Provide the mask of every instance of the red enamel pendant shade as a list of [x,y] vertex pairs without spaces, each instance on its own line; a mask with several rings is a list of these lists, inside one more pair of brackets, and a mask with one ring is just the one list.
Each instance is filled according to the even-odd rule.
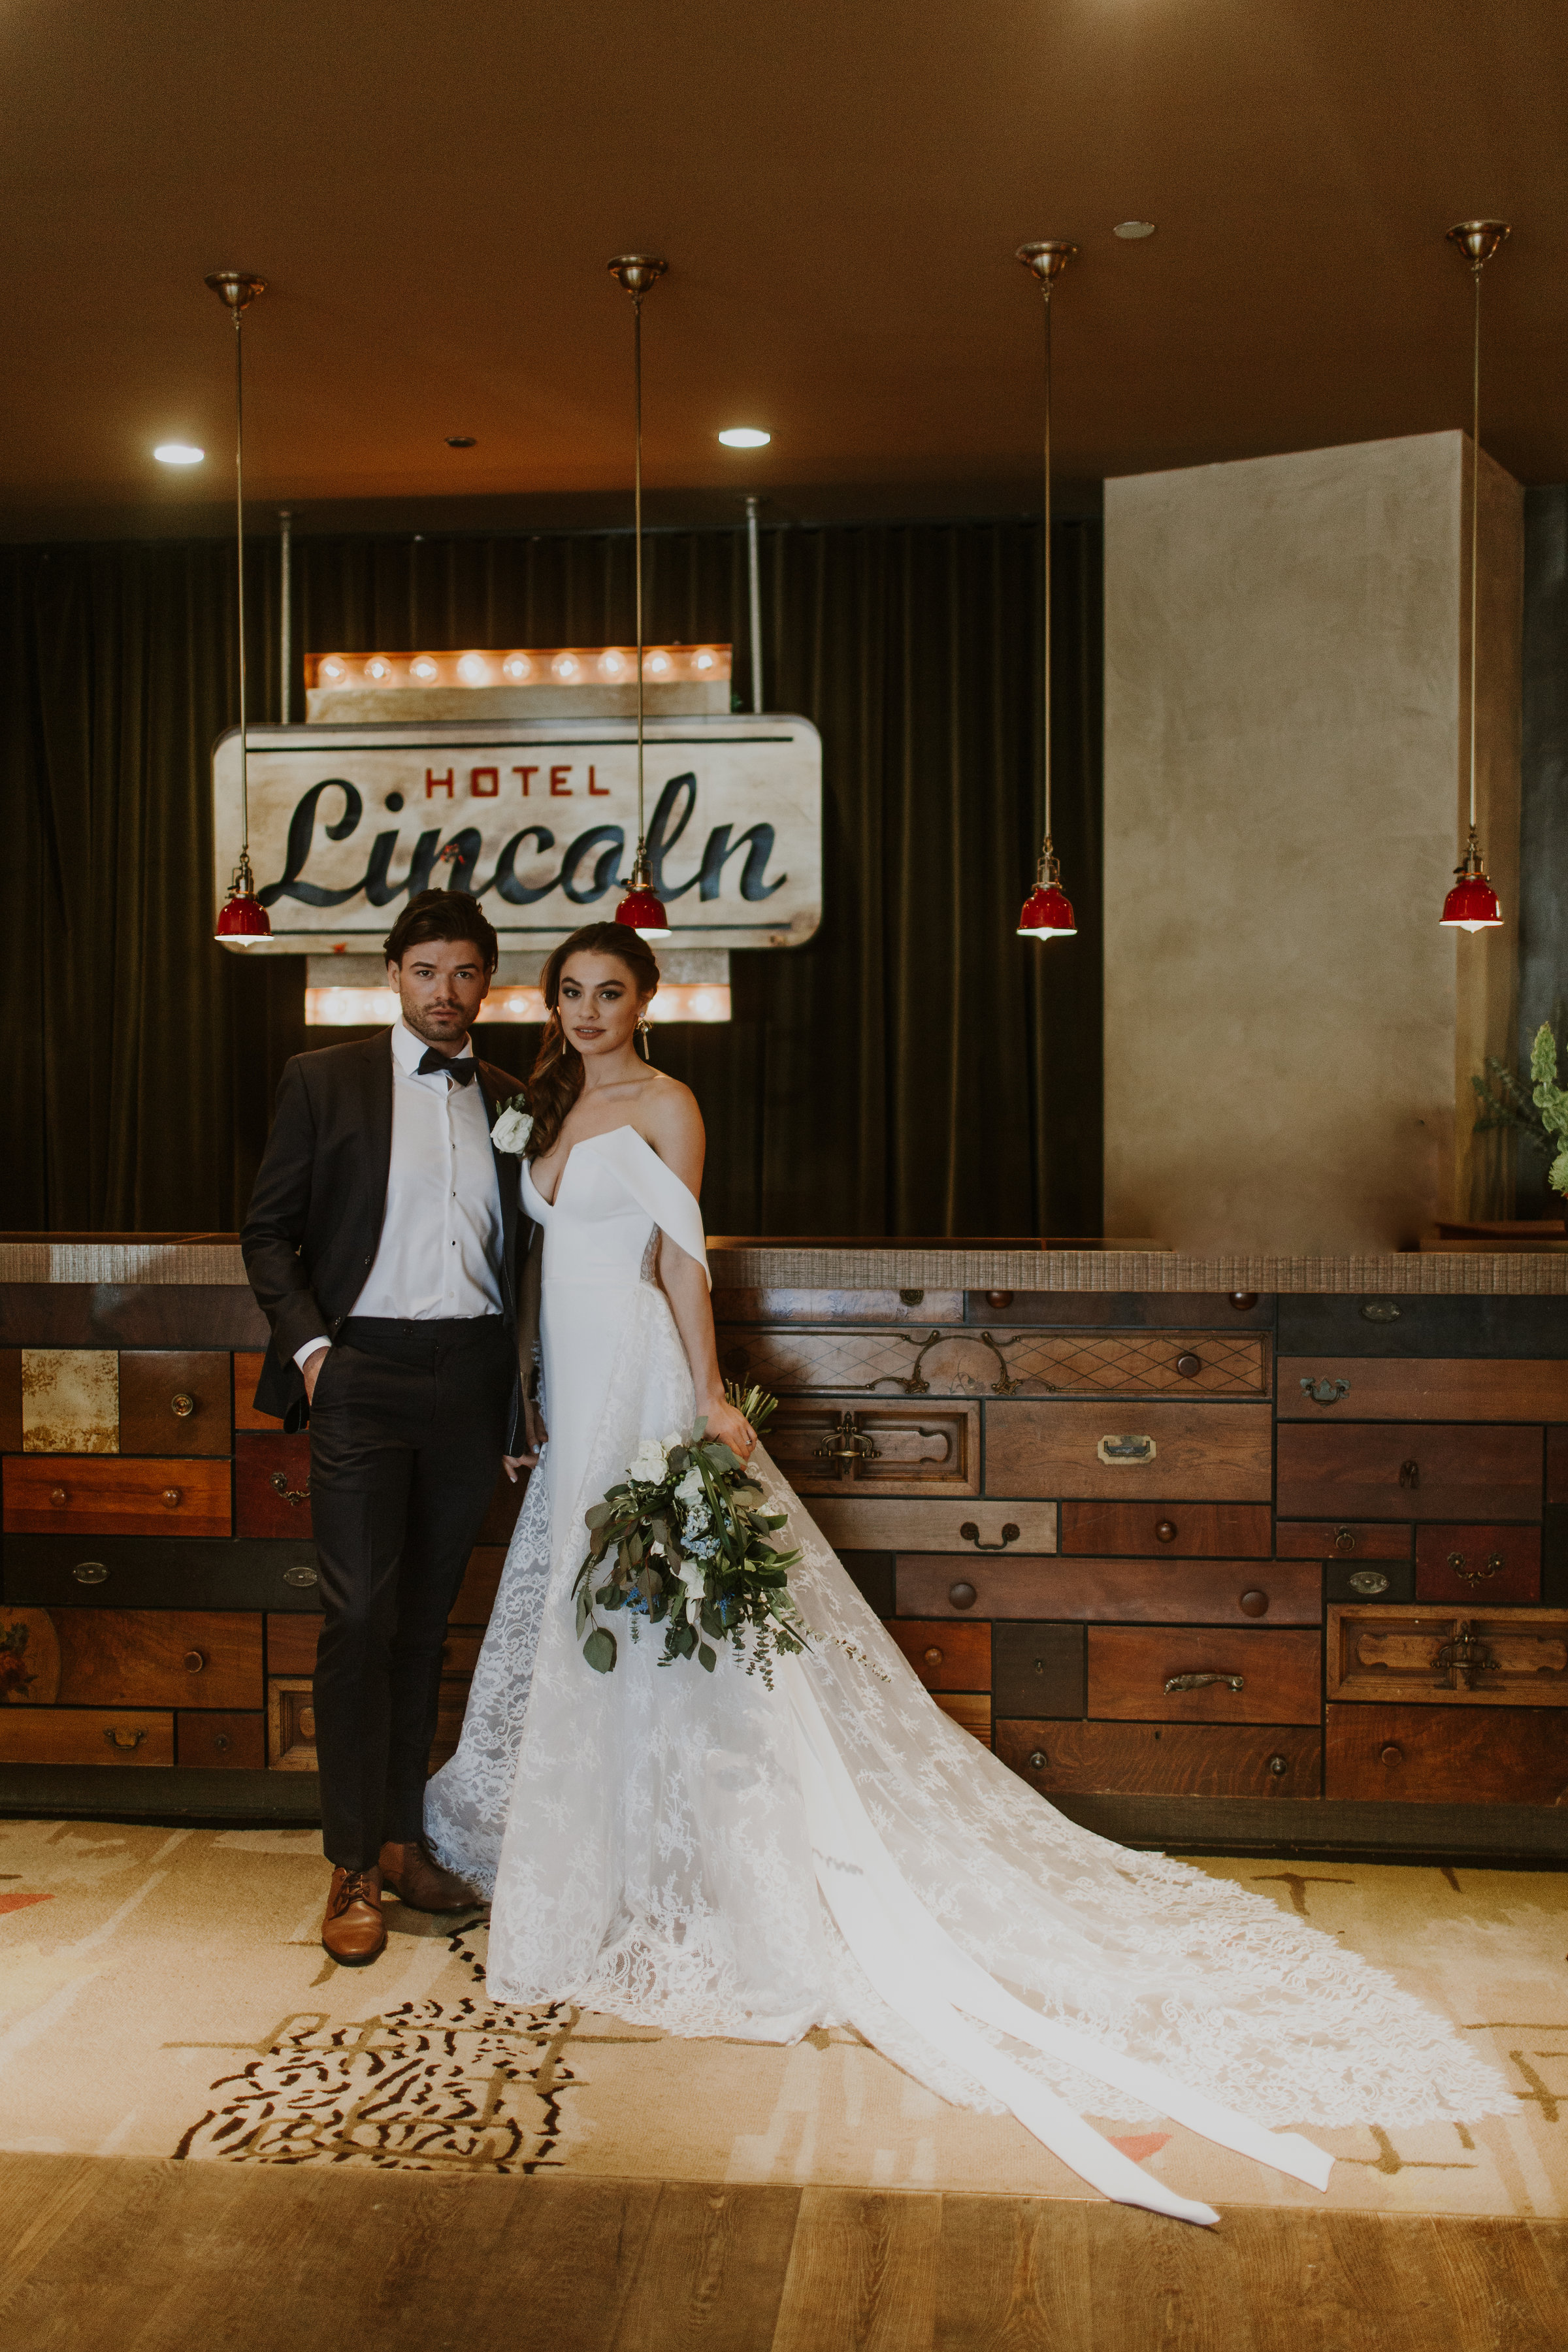
[[247,857],[243,856],[232,879],[228,898],[217,913],[214,938],[230,947],[244,948],[271,939],[270,917],[255,894],[254,881]]
[[1037,884],[1022,908],[1017,926],[1018,935],[1044,940],[1055,937],[1076,936],[1077,927],[1073,908],[1057,882]]
[[1462,865],[1456,871],[1456,879],[1446,898],[1440,920],[1441,927],[1463,929],[1472,933],[1481,929],[1502,927],[1503,921],[1497,896],[1486,875],[1484,865],[1472,828]]
[[634,929],[644,938],[662,939],[668,935],[669,927],[664,905],[651,886],[640,865],[635,872],[626,894],[616,909],[615,920]]

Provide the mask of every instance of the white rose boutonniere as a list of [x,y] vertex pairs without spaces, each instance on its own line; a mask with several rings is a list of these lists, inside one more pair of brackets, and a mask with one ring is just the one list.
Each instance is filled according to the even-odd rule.
[[518,1093],[502,1104],[490,1132],[491,1141],[497,1150],[510,1154],[522,1154],[535,1123],[529,1109],[526,1094]]

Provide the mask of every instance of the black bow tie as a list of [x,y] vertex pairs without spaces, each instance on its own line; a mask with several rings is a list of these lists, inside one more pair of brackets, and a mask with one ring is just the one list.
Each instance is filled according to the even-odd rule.
[[471,1056],[460,1059],[447,1057],[434,1048],[428,1048],[416,1066],[416,1075],[442,1074],[457,1086],[466,1086],[473,1082],[477,1075],[477,1065]]

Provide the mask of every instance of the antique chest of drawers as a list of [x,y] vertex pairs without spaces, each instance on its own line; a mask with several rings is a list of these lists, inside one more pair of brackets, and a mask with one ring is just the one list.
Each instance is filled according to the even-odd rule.
[[[1163,1843],[1568,1853],[1568,1259],[1392,1258],[1304,1272],[1291,1262],[1188,1262],[1163,1255],[900,1247],[716,1245],[714,1301],[723,1370],[779,1397],[769,1447],[934,1703],[1053,1803],[1107,1833]],[[230,1242],[12,1246],[0,1296],[0,1804],[241,1816],[303,1818],[315,1784],[311,1680],[319,1622],[307,1445],[253,1407],[264,1330]],[[436,1760],[451,1752],[521,1493],[501,1482],[447,1630]]]

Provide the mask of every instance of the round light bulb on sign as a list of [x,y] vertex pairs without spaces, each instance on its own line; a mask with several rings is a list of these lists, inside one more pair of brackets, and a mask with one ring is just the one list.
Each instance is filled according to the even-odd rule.
[[755,427],[735,427],[721,430],[717,436],[721,445],[731,448],[752,450],[770,446],[772,436],[769,432]]
[[202,463],[205,459],[205,452],[200,446],[178,442],[170,442],[157,445],[152,452],[155,460],[163,465],[174,467],[185,467]]

